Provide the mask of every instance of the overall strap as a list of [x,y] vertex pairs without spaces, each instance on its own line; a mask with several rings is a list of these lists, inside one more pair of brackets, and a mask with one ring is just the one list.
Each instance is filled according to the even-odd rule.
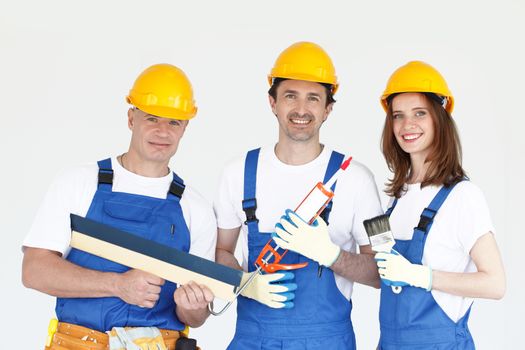
[[435,217],[438,211],[456,184],[449,186],[444,186],[440,189],[431,202],[422,212],[420,216],[420,220],[418,224],[414,229],[413,234],[412,241],[409,249],[410,253],[407,253],[407,259],[414,263],[421,263],[422,261],[423,253],[427,238]]
[[111,192],[112,188],[114,172],[112,168],[111,158],[106,158],[108,159],[101,160],[97,162],[99,168],[98,175],[98,184],[97,189],[106,192]]
[[174,172],[173,173],[173,179],[170,185],[170,187],[167,195],[167,199],[169,199],[174,200],[178,202],[182,197],[183,193],[185,189],[184,181]]
[[260,147],[248,152],[245,159],[244,176],[244,191],[242,204],[242,208],[246,216],[246,221],[244,222],[248,227],[248,232],[259,232],[258,223],[259,221],[256,216],[257,202],[255,197],[256,193],[256,181],[258,160],[260,151]]
[[[326,183],[335,173],[341,166],[344,159],[344,155],[336,151],[332,151],[328,165],[324,176],[323,183]],[[331,200],[320,215],[322,219],[326,222],[327,226],[329,223],[329,218],[331,210],[332,210],[333,200]],[[337,180],[332,186],[330,191],[335,192],[335,188],[337,183]]]
[[440,208],[456,184],[448,187],[444,186],[440,189],[431,202],[428,207],[427,207],[422,211],[418,225],[413,229],[416,231],[420,231],[427,236],[433,223],[434,218]]
[[398,201],[398,198],[394,198],[394,200],[391,206],[387,210],[385,213],[386,215],[390,216],[396,205]]

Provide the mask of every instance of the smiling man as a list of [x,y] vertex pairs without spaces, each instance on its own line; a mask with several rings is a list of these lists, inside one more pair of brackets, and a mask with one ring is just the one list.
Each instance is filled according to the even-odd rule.
[[[322,181],[335,172],[343,162],[344,155],[331,150],[320,142],[320,129],[331,113],[338,85],[335,69],[329,56],[320,46],[309,42],[298,42],[285,49],[277,59],[268,78],[270,84],[269,105],[279,124],[278,142],[271,146],[253,150],[228,165],[224,171],[214,207],[219,225],[216,255],[217,261],[226,265],[251,272],[256,268],[254,263],[286,209],[297,205],[318,181]],[[258,275],[250,287],[243,292],[238,301],[236,333],[228,349],[299,349],[322,350],[355,349],[355,338],[350,317],[352,306],[351,298],[353,281],[379,287],[379,278],[362,221],[382,213],[376,186],[372,175],[366,167],[353,160],[351,165],[338,180],[333,205],[322,213],[324,220],[330,223],[326,235],[312,235],[307,241],[317,254],[308,254],[312,250],[295,247],[287,253],[281,263],[287,264],[308,263],[306,267],[290,271]],[[242,268],[233,255],[241,231],[243,238],[243,255]],[[362,254],[356,254],[357,244]]]
[[108,158],[92,164],[72,168],[62,173],[51,186],[40,208],[30,231],[23,243],[24,256],[22,278],[25,286],[57,297],[56,312],[59,323],[56,331],[52,320],[46,349],[110,349],[135,348],[140,342],[141,348],[174,349],[176,342],[192,345],[191,341],[185,339],[187,326],[198,327],[208,316],[207,304],[214,299],[210,289],[195,283],[179,286],[148,273],[127,267],[70,247],[71,229],[70,214],[76,214],[137,235],[156,242],[213,260],[216,240],[216,226],[212,208],[197,192],[188,186],[169,168],[169,161],[176,152],[189,121],[197,112],[190,82],[182,70],[169,64],[157,64],[148,68],[139,75],[126,100],[132,106],[128,111],[128,126],[131,132],[131,139],[128,151],[116,157]]

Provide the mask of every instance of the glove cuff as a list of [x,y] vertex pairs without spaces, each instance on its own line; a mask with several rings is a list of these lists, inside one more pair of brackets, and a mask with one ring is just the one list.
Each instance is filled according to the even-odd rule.
[[414,279],[412,284],[413,286],[422,288],[426,290],[427,291],[431,291],[432,287],[432,270],[429,266],[421,265],[414,265],[418,267],[416,268],[414,272]]
[[329,267],[333,265],[338,258],[341,252],[341,248],[338,246],[332,243],[332,244],[327,251],[327,253],[319,263],[324,266]]
[[429,281],[428,286],[426,290],[429,292],[432,290],[433,277],[433,273],[432,268],[428,267],[429,271]]

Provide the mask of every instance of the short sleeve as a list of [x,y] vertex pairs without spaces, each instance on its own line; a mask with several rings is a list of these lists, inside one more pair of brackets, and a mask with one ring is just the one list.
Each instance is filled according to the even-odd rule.
[[237,180],[232,176],[234,173],[234,168],[232,164],[231,166],[226,167],[222,174],[217,194],[213,206],[217,220],[218,227],[224,229],[233,229],[241,226],[242,222],[236,212],[233,198],[235,198],[232,192],[233,187],[232,182]]
[[492,222],[488,206],[485,198],[481,190],[475,185],[467,181],[460,184],[462,190],[458,192],[458,196],[461,196],[460,201],[458,220],[458,239],[465,254],[469,254],[472,248],[478,239],[486,233],[495,231]]
[[36,216],[30,229],[22,244],[23,246],[46,249],[59,252],[64,256],[69,249],[71,234],[70,217],[70,213],[85,216],[91,200],[96,189],[96,168],[92,167],[81,167],[64,170],[58,175],[50,186],[37,212]]
[[212,207],[205,199],[199,196],[198,200],[191,204],[192,206],[191,211],[190,228],[189,226],[191,240],[190,253],[212,261],[215,261],[215,252],[217,236],[217,229],[216,222]]
[[363,166],[364,170],[363,179],[357,193],[356,200],[354,205],[355,211],[352,233],[358,245],[369,245],[370,243],[365,229],[363,223],[363,221],[382,214],[383,213],[376,184],[373,176],[369,170]]

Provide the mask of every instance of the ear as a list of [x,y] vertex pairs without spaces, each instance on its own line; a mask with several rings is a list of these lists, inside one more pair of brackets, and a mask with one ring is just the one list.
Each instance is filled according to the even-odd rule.
[[328,117],[331,112],[333,107],[333,103],[330,103],[329,105],[325,107],[323,122],[327,120]]
[[128,127],[131,131],[132,130],[134,121],[133,119],[134,115],[134,110],[133,108],[129,108],[128,111]]
[[270,95],[268,95],[269,103],[271,107],[272,113],[275,115],[277,115],[276,110],[276,100]]

